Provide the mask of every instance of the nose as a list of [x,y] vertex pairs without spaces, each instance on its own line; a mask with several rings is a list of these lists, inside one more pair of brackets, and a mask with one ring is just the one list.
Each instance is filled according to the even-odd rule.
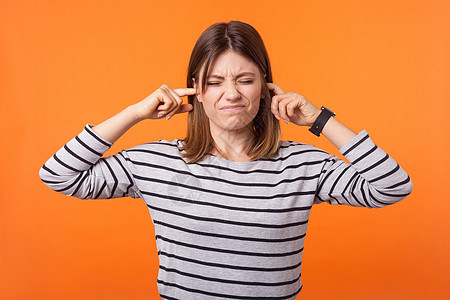
[[231,82],[232,83],[228,83],[224,84],[224,98],[227,100],[232,101],[236,100],[240,98],[240,93],[235,83]]

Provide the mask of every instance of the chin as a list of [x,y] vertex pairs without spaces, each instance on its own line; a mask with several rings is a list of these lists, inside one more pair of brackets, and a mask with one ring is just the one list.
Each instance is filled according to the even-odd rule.
[[252,124],[252,120],[246,122],[241,119],[243,118],[238,118],[240,119],[235,119],[229,122],[226,123],[228,124],[223,124],[222,128],[226,130],[239,130],[247,128]]

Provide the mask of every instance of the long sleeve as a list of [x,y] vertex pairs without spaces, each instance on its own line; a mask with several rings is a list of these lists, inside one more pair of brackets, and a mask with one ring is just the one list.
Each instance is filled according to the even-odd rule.
[[403,199],[411,193],[412,189],[412,181],[406,172],[400,167],[398,163],[385,152],[374,144],[365,130],[362,130],[359,134],[340,149],[340,153],[351,163],[349,164],[333,156],[328,159],[324,166],[319,180],[319,184],[315,203],[326,202],[333,204],[341,204],[355,206],[374,208],[383,207],[397,202]]
[[128,196],[134,198],[140,197],[132,175],[133,167],[127,159],[127,155],[126,151],[122,151],[114,155],[106,157],[101,157],[113,144],[102,138],[91,129],[93,125],[87,124],[81,132],[67,143],[60,149],[43,165],[39,171],[39,175],[42,181],[51,189],[69,196],[73,196],[82,199],[101,199],[125,197]]

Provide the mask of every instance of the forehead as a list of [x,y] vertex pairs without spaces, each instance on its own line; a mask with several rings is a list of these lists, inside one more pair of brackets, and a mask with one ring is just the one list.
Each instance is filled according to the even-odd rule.
[[235,75],[244,72],[251,72],[256,75],[259,71],[257,65],[252,61],[244,56],[230,50],[217,56],[213,61],[210,67],[208,76],[218,75],[222,76],[231,75]]

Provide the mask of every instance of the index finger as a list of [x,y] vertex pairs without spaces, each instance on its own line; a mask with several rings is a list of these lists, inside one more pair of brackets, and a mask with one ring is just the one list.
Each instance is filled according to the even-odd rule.
[[196,89],[194,88],[177,88],[179,89],[174,89],[174,90],[180,97],[190,95],[195,95],[196,93]]
[[268,82],[266,83],[269,89],[269,90],[273,90],[276,95],[280,94],[284,94],[285,93],[277,84]]

